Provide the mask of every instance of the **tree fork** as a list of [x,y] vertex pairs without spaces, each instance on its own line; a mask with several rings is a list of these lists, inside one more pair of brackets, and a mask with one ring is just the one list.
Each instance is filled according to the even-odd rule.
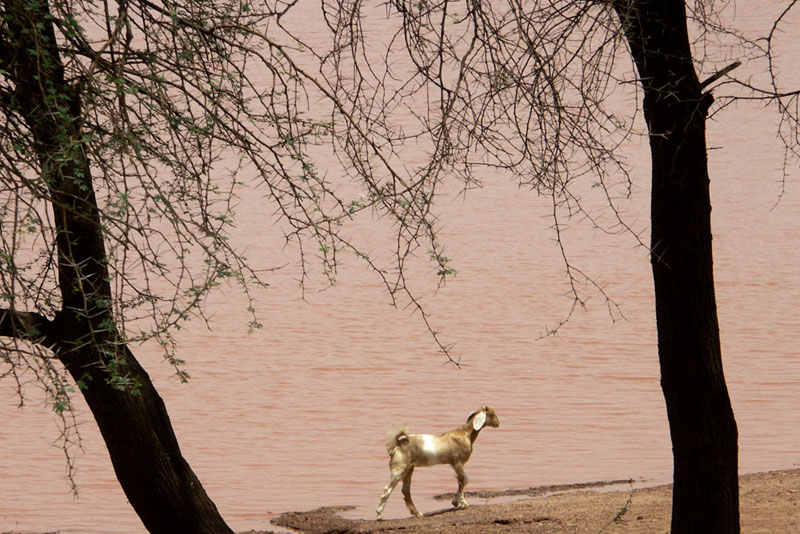
[[232,533],[181,453],[164,404],[148,376],[115,328],[110,303],[111,291],[103,231],[91,177],[91,167],[81,137],[80,97],[66,81],[48,3],[11,0],[4,2],[8,36],[0,36],[0,66],[10,74],[16,86],[16,108],[30,130],[41,166],[43,182],[47,184],[54,215],[58,277],[63,306],[52,321],[37,314],[0,309],[0,334],[40,343],[52,350],[75,380],[87,385],[81,390],[104,438],[117,477],[127,497],[149,532],[156,534]]

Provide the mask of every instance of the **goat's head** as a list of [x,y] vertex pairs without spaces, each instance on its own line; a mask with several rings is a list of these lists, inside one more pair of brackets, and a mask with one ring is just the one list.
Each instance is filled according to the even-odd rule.
[[467,422],[472,422],[473,428],[477,431],[481,430],[484,426],[499,427],[500,424],[499,419],[494,410],[490,406],[485,406],[469,415]]

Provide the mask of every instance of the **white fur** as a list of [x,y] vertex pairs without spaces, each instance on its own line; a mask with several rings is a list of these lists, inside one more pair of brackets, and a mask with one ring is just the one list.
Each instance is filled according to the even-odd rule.
[[435,436],[428,434],[423,434],[419,436],[423,439],[423,451],[430,464],[436,463],[439,451],[437,441]]

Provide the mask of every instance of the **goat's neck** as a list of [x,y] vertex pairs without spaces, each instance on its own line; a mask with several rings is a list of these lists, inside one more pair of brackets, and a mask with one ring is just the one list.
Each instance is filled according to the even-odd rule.
[[481,430],[475,430],[471,422],[469,422],[464,425],[461,428],[464,432],[469,438],[471,443],[474,443],[478,436]]

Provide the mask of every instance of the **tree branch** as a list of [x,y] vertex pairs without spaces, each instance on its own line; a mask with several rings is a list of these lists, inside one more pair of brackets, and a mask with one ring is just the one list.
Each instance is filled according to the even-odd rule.
[[717,72],[705,80],[701,82],[700,86],[701,90],[719,79],[741,65],[741,61],[737,60],[730,64],[721,70]]
[[0,336],[10,337],[35,343],[44,343],[48,345],[47,341],[50,336],[54,322],[41,314],[34,312],[22,312],[7,308],[0,308]]

